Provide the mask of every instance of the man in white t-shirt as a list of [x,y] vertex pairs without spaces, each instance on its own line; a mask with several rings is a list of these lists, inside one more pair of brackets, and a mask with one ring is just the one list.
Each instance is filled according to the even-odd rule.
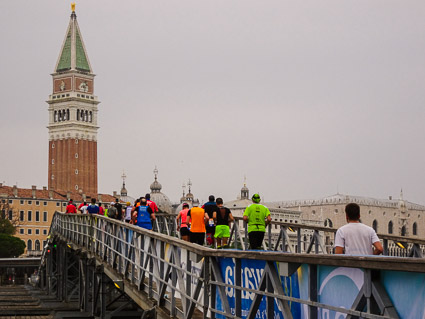
[[87,212],[88,206],[86,201],[84,201],[83,204],[79,209],[82,214],[87,214]]
[[349,203],[345,208],[347,224],[338,229],[335,238],[335,254],[360,255],[380,255],[383,251],[382,245],[374,229],[359,222],[360,216],[360,206],[354,203]]

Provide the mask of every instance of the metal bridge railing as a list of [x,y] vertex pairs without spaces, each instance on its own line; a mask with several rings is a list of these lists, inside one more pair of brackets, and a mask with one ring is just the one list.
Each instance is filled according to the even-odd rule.
[[[400,318],[405,310],[402,305],[394,305],[394,295],[411,289],[405,273],[410,274],[412,282],[424,277],[425,260],[421,258],[359,257],[340,255],[319,255],[300,253],[284,253],[276,251],[217,250],[189,243],[174,237],[116,221],[102,216],[80,215],[56,213],[51,226],[49,245],[58,242],[66,243],[66,247],[92,259],[112,278],[123,281],[123,291],[135,300],[145,298],[153,300],[159,309],[163,309],[170,316],[180,318],[192,318],[196,312],[206,318],[254,318],[258,315],[269,318],[281,315],[285,318],[322,318],[331,313],[364,318]],[[345,290],[351,288],[344,281],[336,286],[343,291],[326,290],[332,278],[326,281],[331,273],[343,274],[357,285],[358,290],[354,289],[352,299],[348,298]],[[389,279],[397,281],[397,292],[384,288]],[[342,294],[349,305],[339,303]],[[45,254],[42,263],[47,263]],[[396,275],[401,273],[400,280]],[[425,298],[418,293],[419,298]]]
[[[289,223],[273,221],[267,226],[263,246],[264,250],[268,250],[295,253],[333,254],[333,242],[337,229],[328,227],[324,227],[294,223]],[[384,251],[383,255],[389,256],[410,257],[417,257],[422,258],[425,254],[425,240],[416,238],[396,236],[383,234],[377,234],[383,245]],[[229,243],[231,247],[243,250],[249,249],[247,225],[241,217],[235,217],[235,222],[231,224]],[[157,214],[154,224],[154,230],[170,236],[179,237],[179,232],[177,231],[176,214]]]

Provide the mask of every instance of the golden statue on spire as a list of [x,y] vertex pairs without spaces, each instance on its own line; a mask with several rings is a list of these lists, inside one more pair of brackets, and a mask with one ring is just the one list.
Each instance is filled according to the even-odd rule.
[[71,4],[71,8],[72,12],[75,12],[75,2],[72,2]]

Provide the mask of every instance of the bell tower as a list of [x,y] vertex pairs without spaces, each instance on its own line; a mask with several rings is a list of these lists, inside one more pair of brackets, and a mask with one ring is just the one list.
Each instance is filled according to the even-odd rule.
[[71,4],[72,11],[69,23],[56,66],[52,74],[53,82],[53,91],[48,100],[49,123],[48,127],[49,141],[48,184],[51,189],[97,195],[97,186],[97,115],[99,102],[94,93],[94,77],[78,24],[75,9],[75,4]]

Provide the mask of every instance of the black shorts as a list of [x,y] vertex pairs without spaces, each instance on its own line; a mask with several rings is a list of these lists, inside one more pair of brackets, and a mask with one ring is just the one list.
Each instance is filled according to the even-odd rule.
[[180,235],[183,236],[190,236],[190,229],[189,231],[188,227],[184,227],[180,228]]
[[200,245],[204,245],[205,237],[205,233],[197,233],[191,232],[190,235],[190,241],[191,243],[195,243]]
[[263,249],[262,244],[264,238],[265,232],[259,231],[252,231],[248,233],[248,237],[249,235],[250,249]]

